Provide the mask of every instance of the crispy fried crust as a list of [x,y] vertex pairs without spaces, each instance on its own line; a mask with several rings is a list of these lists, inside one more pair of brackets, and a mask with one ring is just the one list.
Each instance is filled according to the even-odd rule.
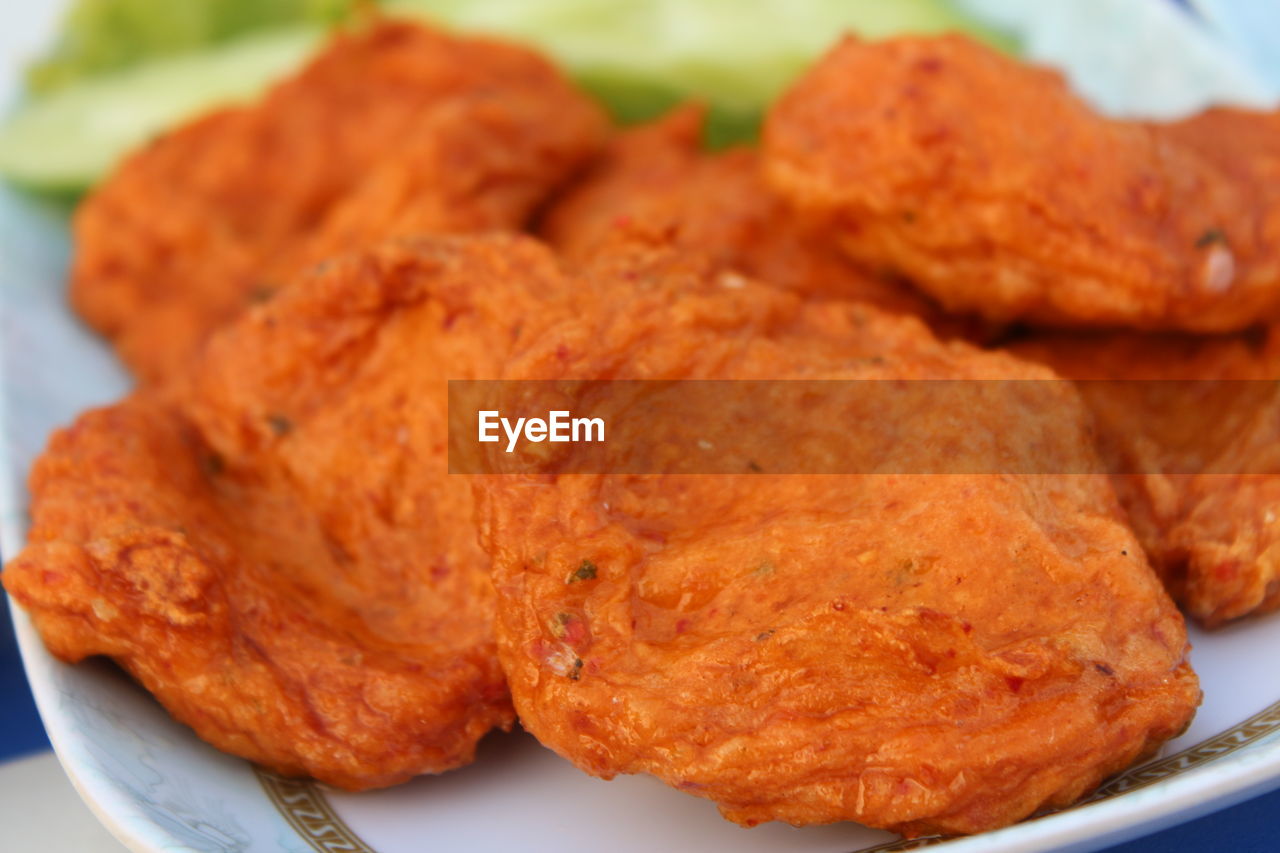
[[852,265],[823,231],[806,223],[763,183],[757,151],[741,148],[710,155],[701,146],[705,110],[693,105],[677,109],[660,120],[620,133],[585,175],[554,201],[538,230],[570,264],[586,264],[594,254],[644,233],[663,236],[679,246],[708,254],[718,267],[804,293],[865,301],[894,312],[933,316],[937,313],[930,303],[902,283],[881,279]]
[[[1263,334],[1210,337],[1122,334],[1037,335],[1010,347],[1018,354],[1044,362],[1069,379],[1122,381],[1081,382],[1081,392],[1097,417],[1103,450],[1116,475],[1116,487],[1139,537],[1172,594],[1188,613],[1210,628],[1240,617],[1280,609],[1280,449],[1276,443],[1276,425],[1280,420],[1280,393],[1273,382],[1280,377],[1280,338],[1274,329]],[[1188,474],[1200,470],[1218,473]]]
[[109,655],[142,682],[175,716],[215,746],[288,774],[306,774],[350,790],[382,786],[467,763],[484,732],[514,719],[491,636],[493,596],[475,537],[469,484],[446,474],[447,379],[495,375],[509,346],[531,333],[562,291],[552,258],[541,246],[515,238],[393,245],[335,261],[216,335],[187,383],[141,392],[117,405],[90,413],[54,437],[31,477],[33,526],[28,547],[5,569],[4,585],[31,616],[50,650],[65,661]]
[[1018,319],[1063,326],[1117,326],[1151,330],[1232,331],[1278,315],[1280,300],[1280,114],[1217,110],[1170,125],[1111,120],[1097,115],[1069,92],[1059,75],[1025,65],[959,36],[868,43],[845,38],[773,108],[766,122],[764,150],[768,174],[775,187],[796,206],[832,219],[847,253],[858,262],[895,269],[950,310],[975,311],[997,322]]
[[385,22],[339,37],[306,68],[251,107],[227,109],[191,122],[130,157],[82,206],[75,217],[76,254],[72,276],[72,302],[89,323],[113,341],[126,362],[145,381],[171,375],[215,328],[271,293],[308,264],[389,237],[521,227],[537,205],[588,158],[603,140],[604,121],[597,107],[575,89],[545,60],[524,48],[488,40],[451,36],[409,23]]
[[[1105,476],[685,476],[577,474],[478,478],[482,541],[493,556],[500,653],[523,725],[547,745],[593,775],[648,772],[681,790],[716,801],[727,818],[749,826],[773,819],[800,825],[850,820],[907,833],[972,833],[1011,823],[1045,806],[1066,805],[1184,728],[1200,698],[1183,624],[1124,523]],[[614,257],[589,275],[599,301],[582,322],[557,327],[509,367],[508,377],[721,378],[1049,377],[1041,368],[933,339],[921,324],[846,303],[809,302],[747,281],[727,289],[714,269],[664,257]],[[1079,400],[1069,393],[1057,402],[1062,470],[1085,470],[1093,452]],[[979,411],[971,427],[1000,453],[1000,426],[1019,412]],[[945,411],[915,427],[945,438],[955,425]]]

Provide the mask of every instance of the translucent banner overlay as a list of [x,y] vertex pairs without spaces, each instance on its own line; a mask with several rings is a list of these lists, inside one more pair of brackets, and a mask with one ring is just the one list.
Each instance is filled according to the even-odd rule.
[[449,471],[461,474],[547,474],[566,473],[663,474],[1095,474],[1099,473],[1264,475],[1280,473],[1280,382],[1215,380],[1160,381],[972,380],[644,380],[449,381]]

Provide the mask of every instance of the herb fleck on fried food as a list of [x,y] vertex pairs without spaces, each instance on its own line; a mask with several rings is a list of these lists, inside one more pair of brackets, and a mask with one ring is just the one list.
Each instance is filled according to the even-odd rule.
[[1210,228],[1203,232],[1195,243],[1196,248],[1207,248],[1214,245],[1225,244],[1227,241],[1225,233],[1220,228]]
[[277,436],[283,436],[289,433],[293,428],[293,424],[291,420],[283,415],[276,414],[272,414],[267,416],[267,421],[273,433]]
[[249,290],[247,295],[248,299],[251,304],[262,304],[270,301],[279,289],[279,287],[268,283],[259,283]]
[[589,559],[583,559],[579,567],[568,576],[565,581],[566,584],[572,584],[580,581],[595,580],[598,572],[597,566]]
[[221,455],[214,451],[210,451],[200,457],[201,468],[207,476],[216,476],[221,474],[225,469],[225,461]]

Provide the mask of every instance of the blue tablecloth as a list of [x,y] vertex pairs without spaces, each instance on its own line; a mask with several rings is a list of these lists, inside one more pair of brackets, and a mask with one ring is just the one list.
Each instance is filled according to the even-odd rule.
[[41,750],[48,750],[50,746],[34,704],[21,663],[6,600],[0,608],[3,614],[0,618],[0,762]]

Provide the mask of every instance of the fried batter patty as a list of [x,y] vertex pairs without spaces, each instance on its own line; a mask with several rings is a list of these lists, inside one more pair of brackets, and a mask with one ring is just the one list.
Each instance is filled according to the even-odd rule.
[[1274,329],[1260,334],[1201,337],[1182,335],[1098,334],[1037,334],[1010,347],[1016,354],[1047,363],[1065,377],[1082,380],[1080,391],[1097,417],[1103,453],[1115,473],[1116,489],[1151,560],[1175,598],[1189,614],[1208,627],[1280,608],[1280,458],[1277,429],[1280,419],[1280,341]]
[[216,747],[288,774],[305,774],[349,790],[383,786],[470,762],[476,741],[492,727],[509,727],[513,716],[491,633],[493,603],[486,558],[476,542],[470,485],[446,474],[447,379],[495,375],[509,346],[535,331],[565,291],[549,252],[523,239],[447,240],[395,244],[340,259],[301,279],[218,334],[183,384],[142,390],[119,404],[88,413],[54,437],[30,478],[33,523],[28,546],[5,568],[3,584],[27,611],[51,652],[69,662],[100,654],[114,658],[183,722]]
[[[905,833],[973,833],[1012,823],[1043,807],[1066,805],[1184,729],[1200,699],[1183,623],[1125,524],[1105,475],[682,476],[602,474],[503,474],[477,478],[483,542],[493,557],[499,651],[523,725],[551,748],[597,777],[644,772],[717,804],[727,818],[746,825],[778,819],[800,825],[852,820]],[[810,301],[714,271],[716,267],[644,252],[603,256],[587,277],[599,301],[580,320],[551,330],[508,366],[508,378],[739,379],[1052,378],[1043,368],[933,338],[921,324],[848,303]],[[994,460],[1009,452],[1001,431],[1013,419],[1034,414],[1009,410],[927,410],[911,424],[906,452],[935,459],[967,435]],[[1067,384],[1051,382],[1059,470],[1086,470],[1094,459],[1085,411]],[[826,423],[833,448],[892,427],[886,424]]]
[[775,188],[793,205],[831,221],[848,256],[861,263],[896,270],[951,311],[976,312],[994,321],[1022,320],[1059,326],[1219,332],[1237,330],[1280,315],[1280,114],[1217,109],[1172,125],[1116,120],[1097,115],[1052,72],[1027,66],[962,36],[866,42],[847,37],[772,107],[765,128],[765,166]]
[[665,236],[678,245],[710,256],[720,267],[803,293],[866,301],[893,312],[935,316],[937,312],[930,303],[903,283],[881,279],[850,264],[826,232],[806,223],[764,183],[757,151],[743,147],[713,154],[704,151],[701,144],[704,110],[693,105],[678,109],[658,121],[621,132],[582,178],[556,199],[541,222],[540,233],[571,264],[583,264],[616,241],[627,241],[638,233]]
[[603,140],[605,124],[599,109],[544,59],[525,48],[490,40],[451,36],[415,24],[387,21],[337,37],[317,58],[255,105],[219,110],[166,135],[132,156],[83,203],[74,220],[75,252],[71,289],[73,305],[93,327],[108,337],[142,380],[163,380],[181,367],[211,331],[269,295],[311,263],[390,237],[521,228],[536,206],[590,156]]

